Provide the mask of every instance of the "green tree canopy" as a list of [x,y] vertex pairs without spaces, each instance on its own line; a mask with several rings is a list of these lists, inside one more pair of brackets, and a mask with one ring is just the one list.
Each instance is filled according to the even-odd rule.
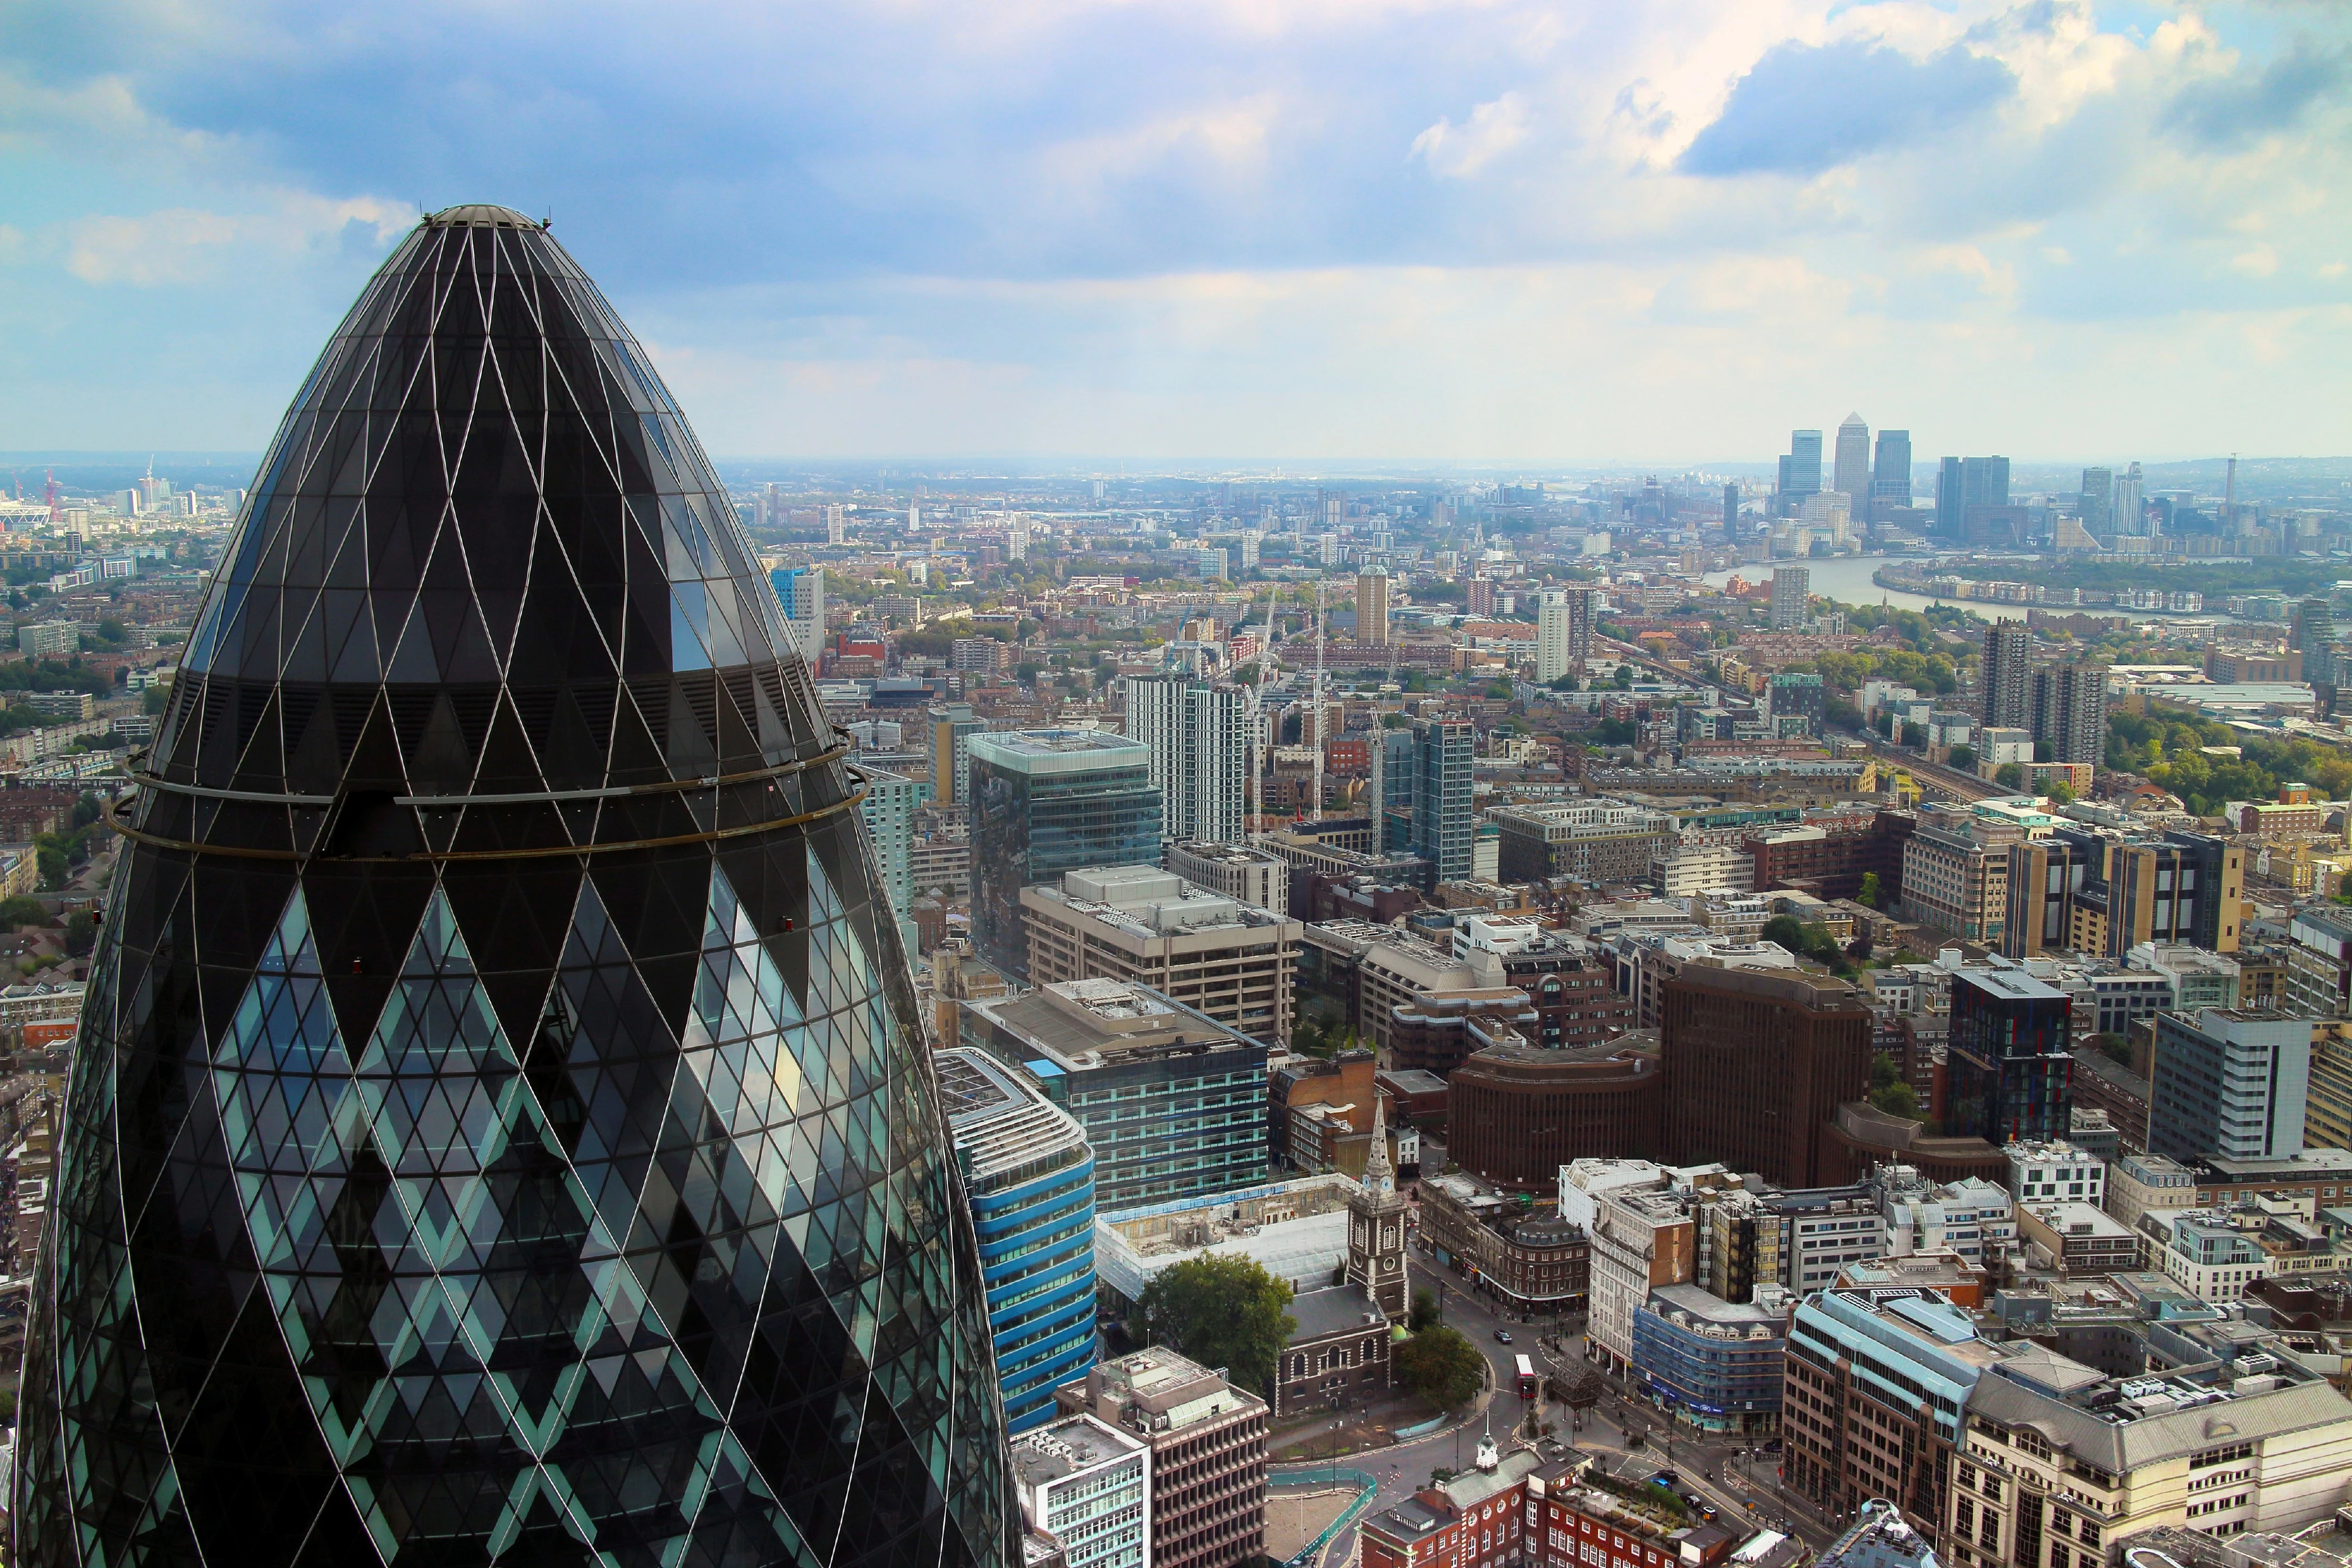
[[2021,764],[2013,762],[2000,764],[1995,771],[1994,781],[2003,788],[2013,790],[2021,789],[2023,783],[2023,772]]
[[1223,1368],[1235,1386],[1255,1390],[1270,1388],[1282,1348],[1298,1324],[1285,1310],[1294,1295],[1290,1286],[1251,1258],[1213,1254],[1175,1264],[1156,1276],[1138,1300],[1129,1331],[1140,1344],[1166,1345],[1207,1368]]
[[1883,895],[1879,875],[1875,872],[1865,872],[1856,897],[1856,901],[1873,909],[1878,908]]
[[1978,765],[1978,754],[1972,747],[1965,745],[1952,747],[1948,755],[1948,765],[1958,771],[1973,773]]
[[1438,1324],[1411,1337],[1395,1350],[1395,1370],[1402,1382],[1437,1406],[1453,1410],[1469,1402],[1484,1384],[1486,1359],[1465,1337],[1449,1326]]

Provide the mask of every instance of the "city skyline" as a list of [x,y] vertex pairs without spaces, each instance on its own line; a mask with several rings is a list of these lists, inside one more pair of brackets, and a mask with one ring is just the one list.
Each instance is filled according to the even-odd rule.
[[656,365],[721,454],[1125,453],[1136,459],[1396,452],[1429,461],[1672,461],[1777,451],[1792,424],[1830,428],[1848,408],[1912,431],[1920,454],[1993,450],[2099,460],[2221,451],[2326,452],[2347,423],[2337,363],[2352,325],[2342,184],[2346,23],[2322,8],[1895,4],[1771,11],[1710,4],[1629,16],[1535,5],[1417,10],[1127,6],[945,16],[921,5],[852,16],[720,7],[647,31],[636,18],[417,7],[397,33],[348,26],[340,10],[100,5],[28,16],[0,164],[27,198],[0,244],[19,353],[72,374],[15,378],[0,406],[16,447],[257,447],[340,306],[423,207],[496,200],[545,214],[639,322]]

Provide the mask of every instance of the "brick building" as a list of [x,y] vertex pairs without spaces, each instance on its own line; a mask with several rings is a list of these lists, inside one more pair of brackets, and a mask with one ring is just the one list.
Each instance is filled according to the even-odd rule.
[[1633,1039],[1569,1049],[1544,1049],[1526,1042],[1496,1044],[1471,1056],[1454,1070],[1448,1081],[1449,1137],[1446,1152],[1453,1163],[1484,1179],[1521,1190],[1549,1190],[1556,1184],[1559,1166],[1582,1157],[1614,1158],[1654,1157],[1662,1144],[1663,1079],[1658,1054],[1644,1036]]
[[1576,1484],[1576,1463],[1547,1459],[1526,1448],[1500,1455],[1490,1442],[1481,1446],[1475,1468],[1367,1518],[1360,1527],[1362,1568],[1716,1568],[1730,1555],[1734,1537],[1721,1528],[1685,1524],[1683,1515],[1641,1498]]
[[1770,829],[1749,837],[1745,845],[1753,861],[1753,887],[1759,891],[1780,887],[1801,886],[1823,900],[1852,899],[1860,891],[1865,874],[1878,876],[1882,907],[1891,908],[1901,894],[1905,845],[1917,824],[1910,812],[1880,810],[1865,819],[1855,813],[1826,817],[1794,826]]
[[1819,1132],[1843,1103],[1866,1094],[1874,1047],[1874,1016],[1851,985],[1809,973],[1721,968],[1701,963],[1685,965],[1664,988],[1662,1016],[1665,1149],[1675,1164],[1718,1162],[1788,1188],[1819,1187]]
[[1457,1171],[1422,1180],[1419,1236],[1439,1254],[1439,1263],[1490,1298],[1517,1310],[1545,1315],[1583,1311],[1589,1293],[1591,1243],[1581,1227],[1550,1211],[1533,1211],[1525,1198]]
[[1150,1560],[1158,1568],[1223,1568],[1256,1562],[1264,1548],[1268,1410],[1265,1402],[1167,1348],[1152,1347],[1094,1366],[1086,1380],[1056,1390],[1056,1404],[1065,1412],[1087,1415],[1146,1445],[1150,1453]]

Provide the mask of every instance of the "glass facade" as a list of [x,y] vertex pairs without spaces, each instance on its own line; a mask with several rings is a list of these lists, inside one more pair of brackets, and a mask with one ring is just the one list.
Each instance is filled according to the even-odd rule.
[[1027,977],[1027,961],[1019,894],[1023,887],[1055,880],[1065,872],[1095,867],[1159,864],[1163,819],[1161,794],[1150,783],[1148,748],[1139,741],[1096,731],[1037,731],[972,735],[970,742],[971,833],[973,854],[972,925],[974,944],[982,957],[1007,973]]
[[1414,762],[1411,852],[1431,862],[1439,882],[1465,881],[1472,876],[1474,847],[1473,772],[1475,730],[1470,721],[1420,719],[1413,721]]
[[1781,1407],[1785,1342],[1778,1320],[1756,1308],[1716,1301],[1693,1286],[1669,1298],[1654,1297],[1633,1314],[1633,1363],[1643,1395],[1678,1419],[1705,1431],[1752,1434],[1776,1430]]
[[959,1162],[972,1205],[1008,1427],[1016,1434],[1045,1423],[1055,1415],[1054,1389],[1082,1377],[1096,1361],[1096,1281],[1092,1245],[1095,1213],[1094,1157],[1081,1129],[1016,1071],[998,1065],[975,1049],[940,1051],[936,1058]]
[[2045,1142],[2067,1138],[2071,1128],[2070,996],[2013,967],[1957,971],[1951,984],[1948,1107],[1943,1131],[1949,1136],[1979,1136],[1998,1146],[2012,1142]]
[[66,1104],[56,1199],[26,1335],[12,1560],[32,1563],[1006,1563],[1015,1531],[977,1258],[899,942],[856,819],[855,787],[720,484],[639,346],[541,225],[499,207],[428,216],[378,272],[303,385],[262,468],[198,620],[123,831]]

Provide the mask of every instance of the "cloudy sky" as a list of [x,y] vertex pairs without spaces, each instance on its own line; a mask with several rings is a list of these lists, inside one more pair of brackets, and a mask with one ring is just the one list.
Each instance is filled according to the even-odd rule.
[[259,447],[333,321],[420,208],[480,199],[543,212],[640,333],[714,452],[734,456],[988,455],[1682,462],[1768,459],[1792,426],[1908,425],[1917,450],[2058,458],[2347,453],[2352,437],[2352,6],[2267,0],[2228,5],[1801,0],[1003,0],[1000,3],[576,0],[7,0],[0,51],[0,449]]

